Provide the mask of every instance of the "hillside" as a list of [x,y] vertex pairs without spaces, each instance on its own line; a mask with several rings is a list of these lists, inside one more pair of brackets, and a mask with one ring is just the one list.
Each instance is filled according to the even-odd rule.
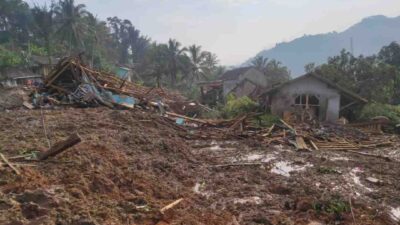
[[400,17],[391,18],[383,16],[373,16],[363,19],[361,22],[354,25],[342,32],[335,32],[313,35],[306,35],[289,42],[281,43],[277,44],[274,48],[261,51],[257,56],[261,55],[270,59],[274,58],[280,61],[285,65],[289,67],[292,73],[292,77],[296,77],[304,73],[304,65],[313,62],[317,64],[325,62],[328,57],[336,55],[343,49],[351,50],[351,39],[353,39],[353,49],[355,55],[370,55],[378,52],[379,49],[393,41],[400,41]]

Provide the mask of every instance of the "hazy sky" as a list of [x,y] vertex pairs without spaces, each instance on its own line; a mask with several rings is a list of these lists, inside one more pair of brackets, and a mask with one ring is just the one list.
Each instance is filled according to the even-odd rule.
[[[123,19],[129,19],[137,28],[157,42],[165,42],[170,38],[175,38],[185,45],[196,44],[203,46],[204,50],[208,50],[217,54],[222,64],[231,65],[243,62],[265,48],[272,47],[279,42],[288,41],[306,34],[313,34],[334,31],[341,31],[365,17],[380,14],[393,17],[400,15],[400,0],[76,0],[76,2],[86,4],[88,10],[102,19],[112,16],[117,16]],[[27,0],[28,2],[41,4],[50,0]]]

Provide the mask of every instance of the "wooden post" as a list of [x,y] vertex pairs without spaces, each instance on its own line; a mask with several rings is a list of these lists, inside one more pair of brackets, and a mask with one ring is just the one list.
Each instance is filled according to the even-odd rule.
[[66,140],[55,143],[50,149],[45,152],[39,155],[38,159],[41,160],[45,160],[50,157],[56,156],[58,154],[75,145],[81,142],[81,140],[80,136],[76,133],[72,135]]

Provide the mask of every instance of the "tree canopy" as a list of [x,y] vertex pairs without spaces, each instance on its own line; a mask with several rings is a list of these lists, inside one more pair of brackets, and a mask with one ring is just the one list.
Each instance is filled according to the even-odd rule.
[[2,60],[0,67],[14,66],[18,64],[23,64],[24,60],[33,54],[47,56],[50,63],[52,58],[78,55],[82,55],[86,62],[94,68],[104,70],[112,70],[114,66],[123,66],[133,69],[138,78],[149,85],[166,85],[177,88],[190,89],[195,82],[212,78],[217,73],[222,71],[218,66],[218,60],[215,54],[203,50],[201,46],[194,44],[185,48],[178,40],[172,38],[166,43],[156,43],[147,36],[142,34],[140,30],[129,20],[116,17],[110,17],[103,21],[95,17],[84,4],[79,4],[74,0],[61,0],[55,1],[48,5],[36,5],[30,6],[23,0],[5,0],[0,2],[0,56]]

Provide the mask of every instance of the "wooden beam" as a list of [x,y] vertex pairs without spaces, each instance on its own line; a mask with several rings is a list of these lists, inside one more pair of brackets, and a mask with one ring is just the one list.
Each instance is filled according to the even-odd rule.
[[55,143],[50,149],[43,153],[39,155],[38,159],[41,160],[45,160],[50,157],[53,157],[71,147],[81,142],[81,139],[79,135],[77,134],[73,134],[67,139],[66,140]]
[[357,103],[358,102],[354,101],[340,108],[340,112],[341,111]]
[[181,198],[169,204],[161,209],[160,210],[161,214],[162,214],[166,213],[164,212],[174,207],[180,203],[180,202],[184,200],[185,199]]
[[12,165],[4,155],[0,153],[0,156],[3,161],[18,175],[19,175],[21,174],[19,170],[13,165]]
[[310,144],[312,145],[314,149],[318,151],[319,149],[315,143],[311,140],[309,140]]

